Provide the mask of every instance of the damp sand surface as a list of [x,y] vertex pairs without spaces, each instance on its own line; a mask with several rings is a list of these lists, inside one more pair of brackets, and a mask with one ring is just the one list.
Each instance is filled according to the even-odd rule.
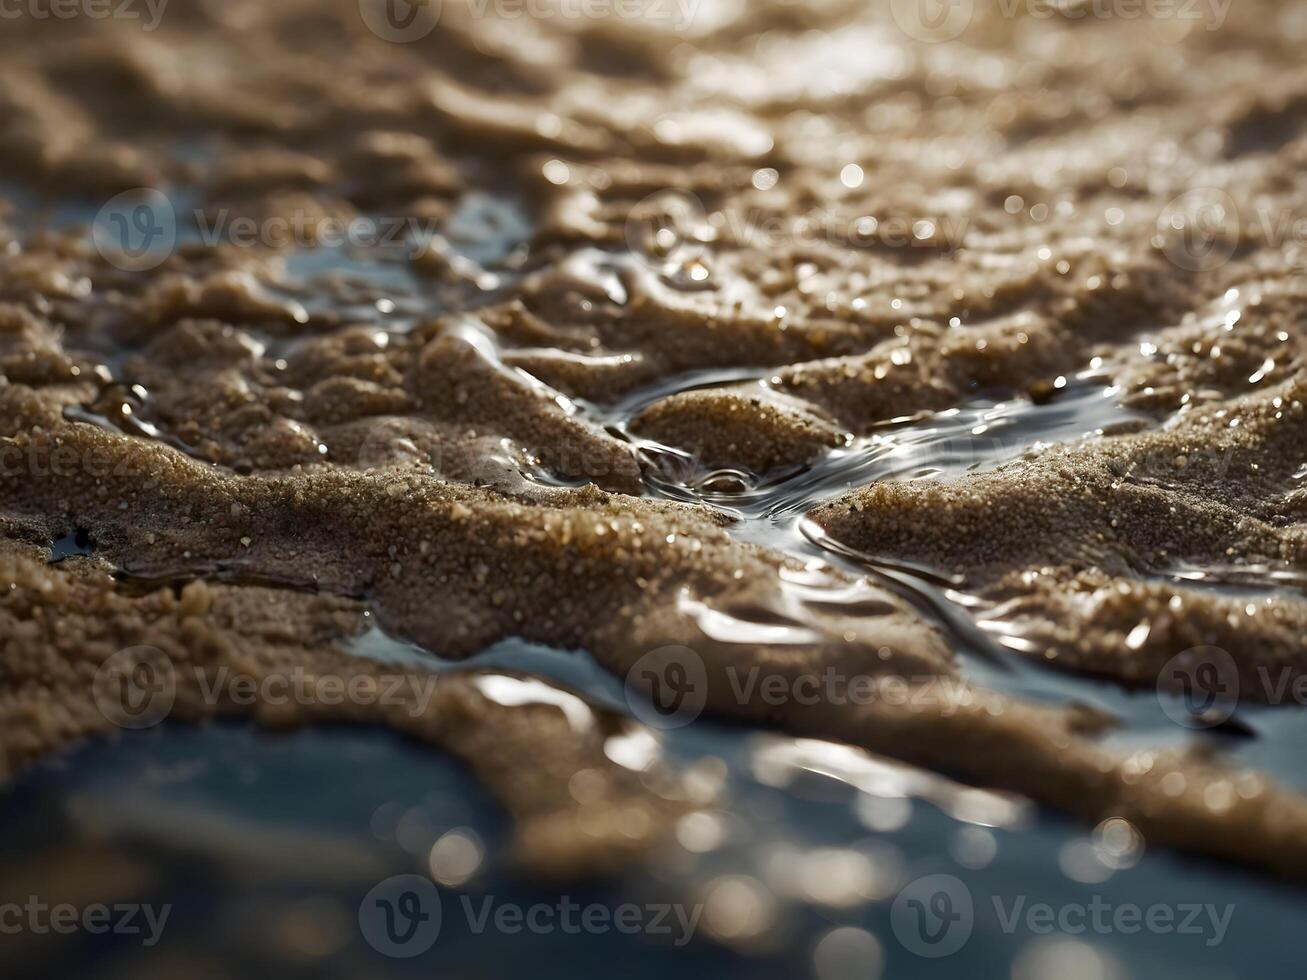
[[[1187,850],[1290,881],[1307,875],[1305,781],[1291,757],[1300,705],[1277,703],[1302,675],[1304,392],[1298,253],[1254,218],[1297,207],[1297,38],[1292,4],[1248,3],[1219,25],[1031,18],[1016,30],[988,7],[953,44],[923,44],[886,12],[766,4],[713,16],[686,39],[626,23],[500,22],[447,3],[440,30],[419,46],[389,45],[368,34],[353,3],[218,11],[197,4],[148,37],[110,27],[78,35],[74,60],[26,21],[8,31],[0,168],[12,191],[0,264],[3,472],[4,769],[20,786],[51,753],[110,730],[95,677],[119,650],[158,650],[182,679],[162,742],[248,737],[184,725],[239,714],[271,729],[354,722],[401,731],[429,753],[458,759],[510,821],[495,854],[543,881],[622,876],[669,860],[671,892],[702,887],[702,867],[735,868],[711,931],[715,955],[764,953],[749,930],[788,902],[859,909],[879,939],[895,859],[917,871],[956,829],[951,870],[987,867],[999,810],[1038,813],[1010,839],[1058,852],[1059,886],[1201,874],[1177,856]],[[237,703],[204,694],[231,670],[266,681],[302,670],[374,683],[439,674],[438,694],[417,704]],[[728,782],[814,813],[785,794],[791,768],[854,787],[821,854],[792,854],[798,820],[731,816]],[[110,195],[142,185],[162,189],[177,225],[176,246],[146,268],[105,244]],[[680,729],[650,725],[642,657],[687,649],[701,672],[702,712]],[[873,704],[775,705],[739,692],[735,679],[757,669],[788,683],[831,672],[870,679]],[[1216,717],[1191,715],[1174,658],[1216,647],[1237,693]],[[333,226],[360,218],[407,229],[385,249],[285,240],[271,229]],[[926,824],[877,803],[888,781],[966,825]],[[1186,222],[1207,219],[1213,194],[1244,220],[1195,250]],[[265,230],[253,244],[204,237],[236,215]],[[838,896],[802,876],[825,866],[861,869]],[[740,820],[750,844],[727,847],[718,824]],[[998,960],[1046,954],[996,939]],[[958,817],[957,799],[988,809],[988,819]],[[902,705],[884,695],[901,682],[916,696]],[[1112,956],[1096,945],[1047,956]],[[859,834],[858,857],[831,842]],[[901,829],[900,854],[876,849]]]

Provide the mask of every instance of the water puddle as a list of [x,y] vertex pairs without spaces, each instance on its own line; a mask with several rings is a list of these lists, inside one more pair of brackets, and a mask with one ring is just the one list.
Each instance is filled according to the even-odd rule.
[[62,416],[69,421],[92,425],[110,432],[134,436],[159,442],[191,458],[208,465],[215,465],[193,447],[150,422],[142,417],[141,408],[149,397],[141,385],[125,386],[131,394],[119,396],[116,400],[116,407],[103,414],[81,405],[66,405]]
[[[1066,674],[1027,657],[1023,642],[993,605],[965,592],[958,581],[908,561],[861,553],[835,540],[804,516],[813,508],[873,482],[946,478],[994,468],[1059,443],[1070,443],[1151,427],[1157,420],[1121,405],[1120,392],[1091,370],[1054,384],[1051,398],[1037,405],[1026,399],[980,399],[948,411],[891,421],[806,467],[767,475],[704,469],[687,453],[630,434],[628,424],[645,406],[680,391],[766,381],[763,371],[730,370],[693,373],[637,392],[607,410],[584,406],[611,430],[634,443],[647,461],[645,488],[648,496],[709,507],[732,518],[732,536],[781,552],[804,563],[805,586],[782,581],[790,626],[741,623],[711,612],[707,635],[781,645],[807,641],[805,608],[854,605],[852,598],[830,573],[837,568],[853,576],[863,576],[907,600],[945,632],[973,681],[1013,696],[1054,705],[1087,704],[1119,722],[1105,743],[1122,749],[1185,744],[1194,736],[1171,720],[1181,714],[1179,696],[1148,690],[1134,693],[1112,682]],[[1299,712],[1241,706],[1236,716],[1207,734],[1222,749],[1297,785],[1307,785],[1290,748],[1297,740]],[[1303,575],[1289,570],[1232,566],[1228,568],[1173,568],[1157,574],[1183,584],[1215,588],[1261,603],[1302,591]],[[701,620],[712,611],[688,610]]]
[[435,300],[430,297],[408,263],[398,258],[366,254],[358,250],[343,247],[322,247],[297,252],[284,258],[282,272],[264,284],[270,293],[303,314],[295,319],[305,323],[326,318],[345,323],[374,323],[396,333],[408,332],[421,317],[433,315]]
[[[810,466],[766,475],[703,469],[688,453],[630,434],[629,423],[645,406],[676,392],[754,381],[767,384],[759,371],[730,370],[693,373],[636,393],[606,411],[584,406],[612,432],[630,440],[649,463],[645,475],[645,490],[650,497],[706,506],[732,518],[730,533],[737,539],[770,548],[802,561],[817,581],[802,601],[836,603],[848,600],[823,591],[821,580],[834,567],[873,578],[910,601],[943,627],[964,654],[1002,672],[1010,672],[1018,660],[975,624],[968,598],[954,590],[955,583],[922,566],[860,554],[832,539],[804,515],[821,504],[878,481],[932,479],[991,469],[1054,444],[1101,437],[1105,433],[1144,427],[1152,420],[1122,405],[1117,390],[1091,371],[1060,383],[1052,400],[1039,406],[1026,399],[979,399],[952,410],[888,422],[867,435],[829,452]],[[1065,683],[1049,681],[1047,695],[1065,701]],[[782,583],[791,592],[794,583]]]
[[629,424],[645,408],[676,393],[753,383],[765,388],[771,370],[734,368],[698,371],[665,380],[629,395],[610,407],[580,402],[581,414],[634,445],[648,462],[645,491],[651,497],[707,506],[743,522],[777,528],[777,539],[768,542],[760,527],[735,534],[788,552],[795,543],[794,520],[822,503],[880,480],[930,479],[989,469],[1058,443],[1072,442],[1154,424],[1150,417],[1120,405],[1118,389],[1105,383],[1091,371],[1066,382],[1052,403],[1037,406],[1026,399],[976,399],[963,407],[887,422],[868,435],[828,452],[813,464],[767,474],[703,468],[688,452],[632,434]]
[[49,564],[58,564],[72,557],[88,557],[94,554],[94,544],[89,534],[85,529],[78,528],[51,542]]
[[1307,591],[1307,573],[1289,566],[1275,566],[1263,563],[1252,564],[1204,565],[1181,564],[1153,570],[1156,576],[1190,587],[1217,590],[1226,595],[1269,601],[1275,596],[1302,598]]
[[484,268],[502,268],[520,265],[525,256],[523,251],[533,231],[533,223],[521,204],[501,195],[474,190],[463,195],[442,228],[443,237],[458,254]]
[[[494,300],[521,274],[533,225],[524,204],[482,190],[466,192],[441,222],[411,217],[365,214],[349,221],[332,221],[329,237],[293,242],[279,254],[280,266],[260,281],[270,298],[284,302],[288,315],[302,325],[318,319],[328,326],[345,322],[375,323],[392,332],[407,332],[419,321],[452,309],[471,309]],[[293,236],[283,223],[269,224],[267,233],[221,216],[206,215],[195,192],[171,185],[143,202],[152,236],[174,249],[244,244],[268,249]],[[103,200],[52,200],[14,181],[0,181],[0,220],[14,237],[13,247],[45,230],[91,230],[115,215],[102,213]],[[449,270],[443,280],[425,276],[423,268]],[[199,160],[208,157],[206,149],[192,150]]]
[[458,660],[443,657],[393,637],[374,625],[355,637],[349,646],[348,652],[388,665],[437,673],[454,672],[504,672],[539,678],[550,683],[579,693],[589,702],[606,711],[627,711],[621,680],[600,667],[589,653],[582,651],[561,651],[515,639],[502,641],[469,658]]
[[[520,275],[532,226],[524,207],[477,190],[465,193],[438,231],[415,218],[397,225],[394,219],[364,217],[378,242],[369,248],[350,243],[325,245],[295,251],[284,258],[281,271],[265,283],[273,294],[303,311],[303,322],[374,324],[391,333],[406,333],[421,321],[452,310],[471,310],[495,301]],[[426,269],[449,272],[439,277],[423,274]]]

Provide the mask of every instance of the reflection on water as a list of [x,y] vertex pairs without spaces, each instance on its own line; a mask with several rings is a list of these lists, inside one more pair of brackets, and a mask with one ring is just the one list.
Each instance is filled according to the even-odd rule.
[[[506,861],[508,834],[502,815],[466,773],[447,759],[387,733],[339,728],[268,737],[238,726],[182,727],[90,745],[25,773],[0,799],[7,885],[35,867],[55,884],[77,882],[83,902],[103,900],[126,882],[136,900],[174,903],[167,948],[179,971],[330,973],[340,976],[470,974],[492,962],[495,975],[608,975],[615,961],[631,976],[819,976],[825,980],[955,976],[961,966],[978,976],[1237,976],[1250,961],[1265,975],[1290,975],[1292,950],[1266,946],[1262,935],[1289,933],[1302,911],[1296,894],[1265,880],[1149,850],[1127,822],[1108,820],[1088,834],[1017,799],[977,789],[845,746],[700,721],[658,734],[633,724],[605,747],[614,762],[639,770],[660,757],[723,793],[715,810],[689,814],[677,827],[676,844],[647,871],[568,891],[579,902],[671,901],[702,908],[701,928],[684,950],[613,932],[576,938],[556,931],[487,938],[459,913],[465,896],[523,903],[558,901],[557,892],[518,878]],[[866,607],[875,590],[835,580],[834,567],[868,576],[906,595],[946,629],[977,681],[1029,698],[1094,704],[1122,720],[1115,745],[1179,743],[1191,736],[1169,722],[1156,696],[1050,673],[1011,654],[976,622],[986,610],[932,571],[858,555],[828,540],[802,516],[821,501],[873,481],[933,478],[999,465],[1040,447],[1145,423],[1091,374],[1071,379],[1048,404],[982,398],[950,411],[892,422],[801,469],[768,474],[703,470],[686,453],[633,436],[626,427],[641,408],[671,393],[707,386],[766,382],[764,371],[731,369],[676,378],[607,406],[576,404],[575,410],[634,443],[648,460],[647,494],[711,507],[733,518],[731,533],[801,560],[781,583],[792,622],[755,623],[686,601],[708,636],[779,644],[811,640],[804,609]],[[457,664],[373,630],[356,637],[352,653],[418,670],[481,670],[480,691],[502,705],[550,703],[575,727],[588,728],[597,709],[628,714],[621,683],[586,655],[507,641]],[[400,332],[443,309],[440,292],[410,267],[329,249],[296,253],[270,288],[310,318],[331,315]],[[426,873],[442,885],[445,925],[430,958],[380,960],[356,929],[359,899],[387,874]],[[1227,930],[1215,934],[1085,929],[1055,938],[1011,910],[1047,902],[1057,910],[1097,901],[1116,907],[1234,906]],[[950,875],[971,898],[971,932],[964,951],[938,960],[914,955],[895,915],[896,897],[923,875]],[[1307,782],[1291,752],[1307,732],[1303,713],[1248,708],[1245,721],[1261,736],[1221,747],[1300,786]],[[473,201],[448,230],[447,243],[479,267],[504,262],[525,232],[514,214]],[[27,936],[12,955],[75,972],[94,960],[101,974],[140,975],[148,959],[120,937],[62,945],[56,953]],[[632,273],[596,253],[575,269],[612,302],[626,302]],[[1168,574],[1242,588],[1264,585],[1255,570],[1173,569]],[[56,558],[88,548],[74,534],[60,542]]]
[[588,705],[579,697],[536,679],[499,675],[478,676],[472,683],[489,700],[507,707],[512,707],[532,704],[551,705],[560,709],[574,731],[586,731],[594,725],[594,717]]
[[1024,825],[1030,806],[1026,801],[1005,794],[957,785],[943,778],[903,764],[873,757],[867,753],[849,746],[810,739],[776,738],[766,739],[754,756],[753,769],[756,778],[769,785],[786,786],[807,773],[821,774],[882,800],[908,800],[916,798],[933,803],[956,820],[988,827],[1016,828]]
[[[708,505],[738,517],[794,530],[786,521],[844,493],[880,480],[926,479],[988,469],[1056,443],[1074,441],[1146,423],[1148,418],[1119,404],[1117,391],[1087,374],[1070,385],[1051,405],[1036,406],[1022,398],[1000,401],[978,399],[960,408],[887,423],[865,438],[856,439],[796,472],[760,475],[731,472],[733,486],[723,492],[712,486],[721,473],[696,471],[691,460],[689,472],[679,471],[672,480],[655,469],[647,484],[652,495]],[[739,371],[717,378],[687,378],[681,391],[744,379]],[[654,392],[634,397],[623,405],[634,411],[671,393],[665,384]],[[674,468],[678,453],[669,447],[659,447]],[[755,539],[785,549],[784,540],[765,541],[760,534]]]
[[[499,975],[609,976],[615,961],[633,977],[748,975],[762,977],[955,977],[961,965],[974,976],[1060,976],[1087,959],[1112,965],[1112,976],[1239,976],[1246,962],[1258,962],[1260,975],[1293,975],[1295,952],[1262,939],[1292,929],[1302,912],[1296,893],[1266,880],[1148,850],[1121,820],[1088,833],[1021,803],[834,745],[702,724],[658,735],[669,758],[723,788],[721,808],[687,817],[677,829],[677,845],[649,871],[610,882],[549,887],[519,879],[506,861],[507,825],[470,775],[442,756],[385,732],[331,727],[271,737],[225,723],[197,729],[179,726],[92,745],[38,766],[0,797],[6,895],[32,866],[43,869],[42,894],[62,894],[60,881],[78,882],[78,900],[173,903],[162,947],[178,970],[224,974],[274,968],[289,975],[390,976],[471,975],[489,960]],[[576,903],[679,902],[703,908],[692,942],[680,949],[644,936],[597,932],[580,941],[557,930],[501,936],[475,932],[464,911],[470,903],[557,904],[564,895]],[[412,960],[384,959],[367,946],[356,927],[358,903],[374,884],[392,874],[417,871],[441,881],[442,931],[430,953]],[[1106,907],[1234,906],[1218,944],[1213,932],[1075,931],[1076,946],[1049,950],[1053,935],[1032,929],[1021,908],[1086,908],[1095,902]],[[916,957],[896,937],[895,896],[924,875],[956,878],[973,898],[973,928],[962,953],[940,959]],[[44,969],[74,974],[94,961],[101,976],[142,976],[152,953],[118,936],[54,945],[29,936],[5,947],[14,968],[41,956]],[[1031,975],[1032,963],[1060,963],[1066,969]],[[834,956],[847,945],[861,955]]]
[[[1037,405],[1026,399],[978,400],[958,408],[889,423],[797,471],[762,475],[696,470],[695,461],[677,450],[631,437],[654,462],[646,476],[646,492],[653,497],[709,506],[733,518],[732,535],[785,553],[805,563],[804,575],[815,580],[796,605],[852,601],[849,595],[823,594],[821,580],[834,567],[872,579],[905,597],[943,629],[966,662],[967,674],[980,683],[1012,695],[1055,704],[1084,703],[1100,709],[1120,722],[1106,741],[1121,748],[1186,744],[1194,735],[1174,725],[1162,699],[1179,702],[1179,694],[1125,691],[1116,684],[1054,672],[1021,656],[1023,638],[998,608],[960,590],[960,584],[929,568],[854,551],[802,516],[819,504],[876,481],[944,478],[992,468],[1058,443],[1069,443],[1148,427],[1154,420],[1119,403],[1119,391],[1090,371],[1072,379],[1058,379],[1052,399]],[[1234,725],[1207,734],[1217,749],[1294,786],[1307,787],[1295,750],[1307,720],[1299,710],[1241,704]],[[1216,588],[1258,604],[1302,598],[1303,578],[1297,571],[1259,566],[1197,567],[1179,566],[1154,573],[1188,585]],[[681,390],[764,380],[756,372],[699,372],[627,397],[606,421],[619,431],[646,405]],[[1229,733],[1250,732],[1257,738],[1229,738]],[[783,582],[787,595],[796,584]]]

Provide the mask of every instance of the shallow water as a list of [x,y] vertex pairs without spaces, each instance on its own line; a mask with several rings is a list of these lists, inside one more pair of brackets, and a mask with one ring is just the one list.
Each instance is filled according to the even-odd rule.
[[[820,945],[836,928],[855,928],[877,938],[857,961],[826,977],[957,976],[959,958],[921,959],[896,941],[891,909],[898,888],[925,874],[949,874],[964,884],[974,902],[974,926],[964,954],[969,976],[1238,977],[1254,961],[1261,975],[1293,975],[1296,953],[1264,937],[1287,934],[1303,911],[1298,892],[1257,877],[1163,853],[1112,850],[1065,821],[1032,809],[1010,807],[907,767],[882,766],[849,749],[703,723],[664,735],[665,752],[725,784],[724,806],[679,834],[694,850],[650,873],[598,885],[545,889],[515,876],[501,858],[509,829],[495,807],[457,764],[385,732],[336,728],[273,736],[226,724],[196,729],[176,725],[84,748],[38,767],[0,797],[0,817],[10,831],[0,846],[11,869],[71,840],[84,843],[78,873],[96,882],[99,856],[108,849],[145,871],[135,900],[173,903],[167,946],[195,968],[280,968],[293,975],[319,973],[329,961],[334,975],[429,976],[434,964],[451,975],[472,976],[493,942],[495,975],[606,976],[618,956],[629,975],[710,977],[744,970],[759,977],[813,976]],[[475,842],[480,861],[466,884],[442,887],[443,924],[436,959],[385,960],[367,946],[354,925],[360,899],[383,876],[422,869],[433,844],[449,835]],[[718,910],[684,949],[611,932],[588,935],[584,944],[557,932],[488,939],[471,931],[460,900],[556,904],[565,895],[577,903],[680,902]],[[1047,902],[1061,911],[1096,901],[1109,907],[1213,906],[1229,923],[1221,938],[1204,913],[1185,934],[1075,932],[1065,937],[1036,931],[1017,909]],[[138,946],[120,941],[90,942],[45,963],[71,971],[96,961],[101,976],[131,975],[149,962]],[[495,659],[526,664],[554,654],[504,648]],[[1055,974],[1030,970],[1051,955],[1062,967]],[[731,914],[744,901],[749,915]]]
[[[615,957],[634,976],[711,976],[744,968],[760,977],[955,976],[959,959],[916,957],[895,928],[894,899],[904,885],[926,874],[952,874],[973,897],[975,929],[964,956],[972,975],[1043,976],[1050,961],[1070,977],[1141,977],[1164,971],[1211,978],[1240,976],[1252,961],[1264,975],[1286,974],[1297,961],[1262,937],[1288,934],[1304,908],[1298,893],[1262,878],[1129,843],[1124,848],[1031,806],[844,747],[703,721],[656,735],[665,757],[726,789],[718,810],[680,828],[685,851],[646,872],[567,894],[607,905],[634,900],[708,904],[706,923],[685,950],[609,933],[578,943],[558,933],[493,940],[495,973],[537,972],[554,955],[570,976],[609,973]],[[149,893],[176,906],[169,942],[233,970],[275,958],[288,973],[317,972],[328,959],[339,973],[430,974],[431,961],[381,960],[359,937],[355,921],[361,897],[384,876],[423,867],[433,845],[449,833],[474,842],[481,861],[464,883],[442,887],[445,916],[438,961],[451,975],[468,975],[486,960],[486,943],[457,914],[461,894],[527,904],[560,898],[515,876],[501,857],[508,832],[499,810],[456,764],[388,733],[335,728],[271,737],[226,724],[102,740],[30,770],[0,799],[10,863],[75,840],[88,845],[87,868],[106,850],[127,854],[146,871]],[[628,423],[641,408],[678,390],[767,380],[763,369],[695,373],[633,394],[612,406],[577,403],[577,412],[638,445],[647,462],[645,492],[652,497],[704,505],[732,516],[731,534],[800,558],[806,571],[784,585],[799,615],[792,626],[720,620],[704,626],[743,639],[750,630],[768,629],[767,642],[793,640],[805,601],[857,603],[857,589],[835,594],[822,580],[830,567],[852,570],[909,598],[947,632],[971,678],[1000,690],[1054,703],[1089,702],[1120,719],[1117,744],[1181,744],[1193,736],[1171,722],[1158,695],[1072,677],[1032,664],[1009,649],[983,607],[934,571],[857,554],[828,540],[802,516],[818,503],[876,480],[926,479],[1000,465],[1034,449],[1153,422],[1119,404],[1116,392],[1091,373],[1064,380],[1048,405],[1000,395],[932,415],[890,423],[799,470],[772,474],[708,471],[680,451],[630,435]],[[440,309],[440,300],[404,266],[326,251],[298,254],[268,286],[315,316],[331,314],[400,330]],[[457,663],[372,630],[356,638],[353,653],[410,668],[481,671],[544,681],[529,697],[562,698],[573,691],[596,708],[630,714],[623,685],[586,655],[508,641]],[[1074,909],[1097,900],[1117,906],[1233,905],[1228,931],[1184,934],[1071,929],[1059,936],[1022,921],[1009,930],[1004,919],[1020,902]],[[1244,708],[1239,716],[1256,737],[1202,736],[1233,755],[1307,789],[1293,749],[1307,733],[1307,717],[1289,710]],[[140,968],[135,947],[98,944],[61,952],[69,971],[102,956],[125,975]],[[478,263],[501,260],[508,251],[487,246],[467,252]],[[57,559],[88,548],[75,534],[60,542]],[[1246,575],[1229,584],[1255,591],[1264,583]],[[1216,570],[1176,570],[1185,581]]]
[[[1041,407],[1021,398],[977,398],[958,408],[885,423],[867,437],[855,438],[798,471],[762,476],[736,471],[696,471],[691,459],[673,481],[654,470],[646,487],[651,496],[703,504],[759,526],[743,535],[746,539],[790,551],[793,519],[851,490],[882,480],[932,479],[992,468],[1054,443],[1073,442],[1125,427],[1144,426],[1150,419],[1119,404],[1116,389],[1098,382],[1092,371],[1063,384],[1057,399]],[[749,375],[736,371],[664,382],[651,391],[638,393],[618,406],[609,424],[624,432],[631,418],[648,404],[674,393],[748,379]],[[650,452],[676,458],[676,450],[649,444]],[[762,526],[775,527],[776,534],[769,538]]]

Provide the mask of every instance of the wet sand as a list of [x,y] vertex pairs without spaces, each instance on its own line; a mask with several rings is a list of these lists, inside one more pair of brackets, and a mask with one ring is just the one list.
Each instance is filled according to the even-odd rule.
[[[1244,699],[1269,700],[1259,668],[1302,674],[1302,589],[1268,591],[1302,572],[1302,244],[1292,234],[1299,197],[1302,19],[1293,5],[1244,3],[1217,22],[1018,16],[984,4],[955,41],[919,41],[894,14],[844,5],[703,7],[688,25],[483,17],[447,2],[434,32],[408,45],[375,37],[351,2],[171,6],[156,32],[122,24],[7,24],[0,38],[0,169],[13,204],[0,257],[0,385],[6,636],[0,694],[6,769],[113,725],[95,702],[96,671],[117,651],[146,645],[191,670],[376,672],[349,648],[368,623],[444,656],[469,656],[506,637],[585,651],[622,678],[650,651],[685,646],[703,666],[702,695],[710,715],[843,742],[1033,798],[1092,822],[1124,816],[1150,840],[1302,877],[1307,868],[1307,800],[1223,761],[1207,741],[1186,752],[1104,749],[1114,719],[1075,704],[1049,704],[973,685],[953,632],[877,577],[896,562],[945,576],[1007,647],[1043,665],[1150,689],[1184,650],[1216,645],[1233,658]],[[629,719],[578,730],[555,705],[504,706],[461,679],[424,712],[343,705],[244,709],[269,725],[345,719],[395,726],[467,761],[516,819],[526,864],[560,876],[613,866],[657,841],[693,801],[668,778],[660,793],[604,754]],[[1002,467],[865,482],[824,463],[991,392],[1052,411],[1082,373],[1112,390],[1126,420],[1068,446],[1013,445]],[[731,672],[758,665],[791,683],[831,668],[940,692],[904,703],[773,705],[737,695]],[[111,204],[91,235],[55,210],[78,201],[91,218],[115,193],[157,186],[180,227],[180,246],[137,261],[103,242],[134,204]],[[731,503],[810,467],[830,476],[807,501],[829,547],[816,556],[789,524],[755,536]],[[356,217],[431,236],[357,251],[332,247],[323,232]],[[175,715],[188,721],[239,710],[182,684]],[[47,565],[51,543],[81,533],[90,552]],[[598,774],[589,812],[571,789],[579,770]],[[1216,588],[1230,578],[1268,590],[1254,600]],[[295,264],[326,251],[325,278]]]

